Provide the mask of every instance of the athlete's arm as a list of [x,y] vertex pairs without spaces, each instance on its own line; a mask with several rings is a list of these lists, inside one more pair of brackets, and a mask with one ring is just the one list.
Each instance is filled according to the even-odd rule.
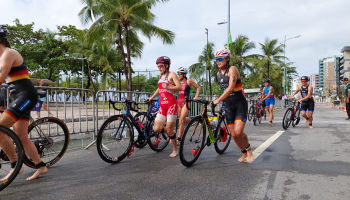
[[2,71],[1,69],[0,78],[0,84],[2,84],[5,80],[10,71],[12,66],[15,61],[16,57],[16,54],[11,50],[7,50],[9,51],[5,51],[3,54],[2,62],[0,64]]
[[298,86],[297,90],[293,93],[294,94],[290,96],[289,99],[293,98],[301,89],[301,86]]
[[265,100],[269,97],[270,97],[271,94],[273,90],[273,88],[271,85],[269,88],[269,92],[268,93],[263,100]]
[[238,72],[234,66],[231,66],[228,73],[229,79],[229,85],[223,93],[218,99],[214,100],[214,104],[218,104],[219,103],[225,99],[230,95],[231,95],[234,90],[236,83],[238,79]]
[[151,97],[147,98],[147,101],[150,101],[155,98],[155,97],[159,95],[159,89],[157,89],[153,95]]
[[169,76],[170,80],[172,80],[174,82],[175,86],[170,86],[169,84],[166,88],[166,89],[176,91],[180,91],[182,89],[181,84],[179,80],[177,74],[176,76],[175,72],[170,72]]
[[191,88],[192,86],[196,88],[196,94],[194,98],[195,99],[197,99],[200,93],[201,87],[195,82],[191,79],[188,79],[188,83],[190,84],[188,84]]

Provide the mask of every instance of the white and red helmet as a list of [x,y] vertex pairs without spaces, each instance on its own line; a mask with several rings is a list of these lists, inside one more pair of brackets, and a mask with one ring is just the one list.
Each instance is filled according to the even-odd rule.
[[226,49],[221,49],[223,50],[218,50],[215,55],[215,58],[223,57],[223,58],[227,57],[231,57],[231,53],[230,50]]

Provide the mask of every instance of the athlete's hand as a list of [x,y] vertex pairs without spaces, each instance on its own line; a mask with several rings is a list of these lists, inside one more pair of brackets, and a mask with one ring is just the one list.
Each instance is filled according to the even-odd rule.
[[302,102],[302,101],[301,99],[296,102],[300,103]]
[[220,103],[219,99],[216,99],[211,102],[215,105],[216,105]]
[[148,102],[152,100],[153,99],[150,97],[145,100]]

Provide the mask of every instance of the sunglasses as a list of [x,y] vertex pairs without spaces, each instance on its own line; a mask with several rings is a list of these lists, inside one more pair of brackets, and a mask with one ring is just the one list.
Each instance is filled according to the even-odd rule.
[[218,57],[220,58],[216,58],[216,62],[221,62],[226,58],[222,57]]
[[184,73],[177,73],[177,75],[184,75]]

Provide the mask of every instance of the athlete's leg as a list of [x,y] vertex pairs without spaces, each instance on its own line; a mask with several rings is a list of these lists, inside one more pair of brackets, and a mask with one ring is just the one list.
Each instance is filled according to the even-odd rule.
[[[14,130],[19,137],[22,143],[24,149],[26,153],[33,161],[36,165],[37,165],[42,162],[42,161],[35,146],[32,142],[28,137],[28,120],[24,119],[19,119],[13,126]],[[27,178],[28,181],[36,179],[36,178],[42,174],[46,174],[48,170],[46,166],[41,166],[33,175]]]
[[309,124],[309,128],[314,128],[312,127],[313,117],[313,111],[309,111],[308,114],[309,121],[308,119]]
[[236,120],[234,124],[230,124],[228,127],[232,136],[232,137],[237,145],[241,150],[243,154],[242,155],[238,160],[239,162],[243,162],[246,158],[249,163],[252,162],[253,157],[252,153],[248,139],[247,134],[244,133],[245,122],[244,122],[240,120]]
[[269,109],[270,119],[269,125],[272,125],[272,121],[274,120],[273,109],[274,109],[274,105],[271,104],[268,108]]
[[181,110],[180,118],[179,123],[179,128],[178,137],[181,138],[182,138],[183,133],[184,129],[184,125],[187,120],[187,116],[189,112],[189,111],[186,106],[183,106]]
[[302,116],[303,117],[306,119],[306,123],[308,126],[309,122],[309,119],[307,115],[305,110],[301,110],[300,113]]
[[176,124],[176,121],[168,121],[166,125],[166,131],[168,135],[171,140],[171,144],[173,145],[173,150],[171,154],[168,156],[172,158],[177,156],[178,153],[176,139],[176,134],[174,129]]

